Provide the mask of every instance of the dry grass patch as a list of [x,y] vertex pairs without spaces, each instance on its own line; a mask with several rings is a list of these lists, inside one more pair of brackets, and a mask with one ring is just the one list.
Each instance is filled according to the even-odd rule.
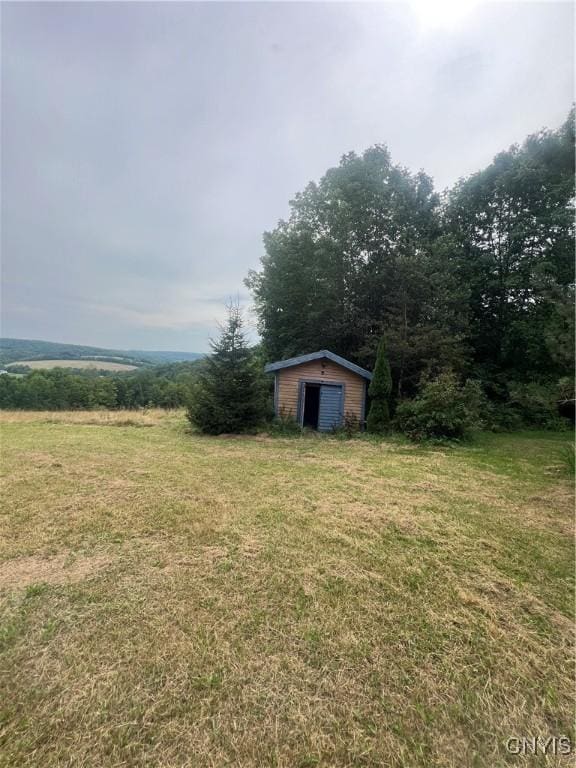
[[33,370],[39,370],[60,368],[117,371],[131,371],[136,370],[138,366],[126,363],[122,363],[106,362],[97,360],[79,359],[66,360],[58,359],[50,360],[20,360],[15,363],[8,365],[6,369],[10,370],[11,365],[26,366]]
[[0,411],[0,424],[25,423],[37,423],[83,425],[116,426],[158,426],[170,421],[181,420],[182,411],[168,411],[156,408],[148,408],[140,410],[117,410],[39,411]]
[[[572,643],[573,555],[570,490],[566,480],[548,470],[567,437],[551,435],[487,437],[473,447],[436,451],[395,443],[322,439],[208,439],[189,435],[182,415],[160,415],[149,430],[121,424],[76,422],[77,413],[49,423],[36,416],[4,420],[4,505],[0,522],[0,574],[22,572],[19,590],[13,582],[4,591],[1,630],[1,697],[0,764],[8,766],[220,766],[445,768],[543,765],[541,757],[513,758],[505,753],[504,741],[511,735],[572,735]],[[42,564],[56,575],[30,582],[29,572]]]
[[77,556],[72,553],[62,553],[52,557],[39,557],[33,556],[11,559],[0,564],[0,590],[26,587],[37,584],[60,584],[73,583],[90,577],[109,565],[111,561],[109,556],[103,555]]

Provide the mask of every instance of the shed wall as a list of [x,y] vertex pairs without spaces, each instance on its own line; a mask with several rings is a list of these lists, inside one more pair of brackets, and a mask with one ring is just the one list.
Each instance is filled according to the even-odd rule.
[[287,415],[297,416],[299,389],[300,380],[315,380],[345,384],[344,391],[345,400],[344,405],[344,414],[349,414],[353,416],[360,422],[363,418],[363,409],[367,382],[364,378],[346,369],[327,359],[321,359],[283,369],[276,372],[277,380],[277,393],[276,398],[278,413],[283,412]]

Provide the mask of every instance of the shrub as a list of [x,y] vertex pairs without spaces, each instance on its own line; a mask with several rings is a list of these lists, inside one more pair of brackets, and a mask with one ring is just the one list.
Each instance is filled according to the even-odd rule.
[[561,429],[565,428],[565,423],[558,413],[558,387],[554,386],[535,383],[510,383],[509,388],[509,402],[511,410],[515,413],[524,426],[543,429]]
[[521,417],[511,406],[509,402],[495,402],[487,401],[483,413],[483,421],[486,429],[493,432],[510,432],[522,429],[523,425]]
[[384,434],[390,429],[390,414],[388,402],[381,400],[372,400],[366,424],[367,431],[373,434]]
[[343,423],[332,430],[334,435],[341,439],[350,439],[358,435],[360,429],[360,425],[357,417],[351,412],[347,411],[344,416]]
[[280,414],[272,420],[267,430],[273,435],[280,436],[296,436],[302,434],[302,428],[294,417],[283,409],[281,409]]
[[573,385],[570,379],[564,378],[555,383],[511,382],[496,385],[491,381],[487,381],[484,386],[487,399],[483,413],[486,428],[496,432],[517,430],[525,428],[548,429],[564,429],[573,415]]
[[472,430],[480,426],[480,413],[483,397],[479,382],[468,380],[462,387],[453,373],[444,373],[425,384],[420,394],[414,400],[402,402],[397,409],[395,423],[398,429],[414,440],[452,439],[456,440],[468,437]]
[[369,432],[377,434],[382,434],[388,431],[390,424],[389,400],[392,387],[392,381],[390,367],[387,356],[385,339],[383,336],[378,346],[377,357],[372,380],[368,391],[371,398],[371,403],[366,425]]

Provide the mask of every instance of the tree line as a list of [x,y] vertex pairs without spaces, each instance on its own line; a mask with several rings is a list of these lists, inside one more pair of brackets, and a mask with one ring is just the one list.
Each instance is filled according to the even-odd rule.
[[20,376],[0,375],[0,409],[45,410],[59,410],[101,408],[108,409],[132,409],[148,407],[175,408],[183,407],[188,403],[192,386],[202,366],[202,362],[193,362],[159,366],[128,374],[114,374],[91,371],[71,372],[61,369],[39,370]]
[[290,202],[291,216],[264,236],[265,251],[259,271],[250,272],[246,282],[253,293],[262,343],[250,350],[243,334],[240,309],[231,305],[220,339],[212,343],[213,354],[203,361],[160,366],[130,374],[107,375],[61,371],[36,371],[22,377],[0,376],[0,408],[30,409],[176,407],[187,405],[190,421],[206,433],[254,429],[270,416],[270,392],[263,375],[263,363],[325,348],[374,371],[368,426],[377,433],[387,429],[392,416],[395,426],[413,437],[457,437],[478,426],[511,429],[523,426],[558,427],[558,403],[573,403],[574,339],[574,109],[559,130],[543,130],[498,155],[487,168],[461,180],[441,196],[423,171],[413,174],[393,162],[385,145],[373,146],[360,155],[348,153],[316,183],[311,183]]
[[348,153],[316,183],[311,183],[290,202],[290,217],[264,236],[265,251],[260,270],[251,272],[246,282],[254,297],[265,358],[275,361],[325,347],[366,368],[373,369],[379,340],[385,336],[391,370],[391,404],[420,395],[426,383],[449,370],[460,379],[478,380],[489,402],[505,406],[514,400],[560,396],[574,369],[574,109],[559,130],[543,130],[498,155],[487,168],[463,179],[442,195],[435,191],[431,178],[422,171],[413,174],[393,162],[385,145],[371,147],[362,154]]

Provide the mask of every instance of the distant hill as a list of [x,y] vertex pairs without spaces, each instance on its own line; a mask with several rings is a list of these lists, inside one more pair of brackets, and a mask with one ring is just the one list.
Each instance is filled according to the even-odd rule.
[[94,359],[105,358],[110,361],[132,365],[155,365],[176,362],[191,361],[203,358],[204,354],[186,352],[166,351],[120,350],[35,340],[7,338],[0,338],[0,366],[26,360],[79,360],[87,358]]

